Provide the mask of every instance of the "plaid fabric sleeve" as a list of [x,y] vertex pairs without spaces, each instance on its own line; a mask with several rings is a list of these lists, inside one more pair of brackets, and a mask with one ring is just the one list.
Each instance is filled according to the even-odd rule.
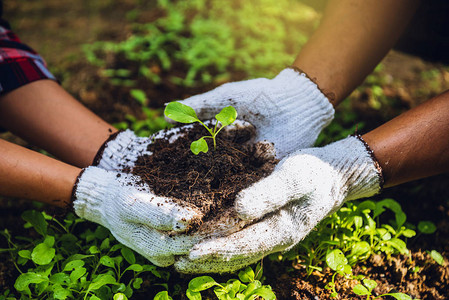
[[0,24],[0,95],[6,93],[31,82],[42,79],[48,79],[57,80],[49,71],[43,58],[32,49],[21,42],[19,38],[9,29],[9,26],[1,26],[5,24]]

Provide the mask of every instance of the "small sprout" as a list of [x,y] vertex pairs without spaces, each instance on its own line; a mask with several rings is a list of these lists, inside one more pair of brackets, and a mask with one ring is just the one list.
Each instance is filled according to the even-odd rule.
[[[204,136],[197,140],[191,143],[190,150],[196,155],[202,152],[206,153],[208,150],[208,145],[205,139],[210,138],[213,140],[214,150],[216,149],[216,137],[219,132],[226,126],[230,125],[236,120],[237,116],[237,112],[234,107],[230,106],[223,108],[215,117],[217,121],[213,129],[210,128],[203,123],[197,116],[194,110],[190,107],[179,102],[170,102],[166,107],[164,113],[167,117],[177,122],[190,124],[191,123],[198,122],[204,126],[210,134],[210,136]],[[218,122],[222,123],[219,129],[218,127]]]

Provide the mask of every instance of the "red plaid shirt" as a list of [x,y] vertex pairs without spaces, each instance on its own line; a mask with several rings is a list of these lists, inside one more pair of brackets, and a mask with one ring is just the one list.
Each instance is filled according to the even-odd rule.
[[57,80],[49,71],[43,58],[32,49],[21,42],[21,41],[4,23],[0,25],[0,95],[10,91],[31,82],[42,79],[48,79]]

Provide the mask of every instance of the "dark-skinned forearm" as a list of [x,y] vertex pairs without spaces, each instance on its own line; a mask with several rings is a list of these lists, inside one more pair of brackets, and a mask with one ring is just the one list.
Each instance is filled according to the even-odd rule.
[[85,167],[91,164],[98,150],[104,142],[116,129],[90,111],[76,100],[54,81],[48,80],[41,80],[27,84],[0,97],[0,125],[21,137],[32,144],[41,147],[66,162],[81,167]]
[[4,196],[17,197],[47,203],[58,206],[65,207],[70,203],[72,190],[81,169],[61,162],[41,154],[0,139],[0,195]]
[[330,0],[325,11],[321,24],[303,48],[293,64],[301,69],[314,79],[318,85],[328,97],[334,106],[338,104],[354,90],[375,67],[393,46],[403,31],[416,10],[420,0]]
[[446,92],[429,100],[417,107],[397,117],[363,136],[365,140],[372,149],[382,168],[385,180],[385,186],[393,186],[405,182],[449,171],[449,91]]

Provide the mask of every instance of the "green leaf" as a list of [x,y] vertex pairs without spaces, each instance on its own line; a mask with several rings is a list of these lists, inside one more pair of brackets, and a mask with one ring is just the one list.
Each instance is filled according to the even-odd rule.
[[71,291],[65,288],[64,289],[61,285],[55,284],[57,285],[53,285],[52,288],[54,294],[53,295],[55,299],[63,300],[68,298],[72,296],[72,295]]
[[169,296],[167,291],[162,291],[157,294],[156,295],[153,299],[154,300],[172,300],[172,297]]
[[106,255],[100,258],[100,264],[101,264],[105,266],[113,268],[115,265],[115,264],[114,260],[110,257]]
[[69,262],[64,266],[63,272],[64,271],[72,271],[74,269],[84,266],[85,262],[82,260],[74,260]]
[[144,91],[139,89],[132,89],[130,92],[130,94],[139,104],[144,105],[145,105],[147,99],[146,95]]
[[136,289],[140,289],[142,282],[143,284],[143,279],[141,278],[135,278],[135,279],[132,284],[133,288]]
[[236,120],[237,116],[237,112],[234,107],[230,106],[224,108],[214,117],[224,126],[226,126],[231,124]]
[[40,274],[37,274],[33,272],[27,272],[29,273],[24,273],[19,276],[16,280],[14,286],[18,291],[23,291],[27,293],[29,295],[31,295],[31,292],[29,288],[29,284],[38,284],[45,281],[49,281],[47,277]]
[[361,284],[357,284],[357,285],[353,287],[353,292],[356,294],[361,296],[366,295],[371,295],[371,294],[366,287]]
[[367,287],[370,292],[377,286],[377,282],[373,280],[369,279],[364,279],[363,282],[363,284]]
[[227,285],[226,286],[226,290],[228,291],[228,295],[232,298],[234,298],[237,293],[238,293],[240,289],[241,284],[242,283],[238,280],[233,279],[229,280]]
[[99,248],[96,246],[92,246],[88,249],[89,253],[93,254],[97,254],[101,252]]
[[194,292],[189,289],[187,289],[186,293],[186,297],[187,295],[188,299],[193,300],[201,300],[202,298],[201,293],[199,292]]
[[87,271],[86,268],[82,267],[79,267],[71,272],[70,277],[71,282],[74,283],[79,279],[86,274]]
[[102,242],[100,246],[100,250],[108,250],[110,247],[110,240],[109,238],[105,238]]
[[47,235],[47,229],[48,225],[42,213],[34,210],[28,210],[30,211],[26,211],[22,214],[22,218],[26,221],[30,223],[36,231],[37,232],[43,236]]
[[429,221],[422,221],[418,223],[418,229],[421,233],[428,234],[433,234],[436,230],[437,228],[433,222]]
[[128,300],[128,296],[127,298],[126,295],[122,293],[116,293],[115,295],[114,293],[113,300]]
[[97,276],[89,286],[88,288],[89,292],[91,290],[96,290],[100,288],[105,285],[112,284],[117,284],[116,280],[115,279],[112,275],[108,274],[101,274]]
[[408,238],[410,238],[416,235],[416,232],[414,230],[410,229],[406,229],[402,232],[403,236],[404,236]]
[[18,253],[19,256],[24,258],[31,259],[31,251],[29,250],[20,250]]
[[262,287],[262,285],[260,281],[256,280],[250,283],[249,283],[245,291],[244,290],[245,299],[249,298],[255,290],[261,287]]
[[405,294],[401,293],[390,293],[382,295],[384,296],[388,296],[386,295],[393,297],[398,300],[412,300],[412,297],[409,296]]
[[200,121],[197,116],[194,110],[190,107],[179,102],[169,102],[165,108],[164,113],[167,117],[177,122],[184,123],[189,123],[198,122]]
[[124,270],[126,271],[131,270],[136,272],[140,272],[143,271],[143,267],[141,265],[137,264],[133,264],[131,265]]
[[341,250],[340,249],[336,249],[331,251],[326,255],[326,262],[327,264],[332,270],[337,271],[339,266],[343,266],[347,264],[348,262],[345,256]]
[[433,250],[430,252],[430,256],[439,264],[443,266],[444,264],[444,258],[438,251],[434,250]]
[[254,292],[250,295],[252,296],[259,296],[266,300],[275,300],[276,298],[276,296],[272,290],[266,286],[261,287],[253,291]]
[[208,151],[208,145],[204,137],[202,137],[196,141],[192,142],[190,146],[191,151],[196,155],[197,155],[201,152],[207,153]]
[[49,247],[53,247],[55,242],[55,238],[52,236],[46,236],[43,243],[44,243]]
[[240,271],[238,275],[239,278],[242,282],[249,283],[255,280],[255,274],[252,268],[251,267],[247,267],[246,269]]
[[64,273],[56,273],[52,275],[51,275],[49,279],[51,283],[55,284],[56,285],[66,285],[70,280],[68,274]]
[[33,261],[34,262],[39,265],[45,265],[50,263],[55,256],[55,249],[50,247],[45,243],[40,243],[34,248],[32,252],[31,257]]
[[388,244],[397,250],[402,254],[408,254],[409,251],[408,250],[405,242],[397,238],[392,238],[391,240],[387,241]]
[[365,255],[371,251],[371,249],[369,243],[365,241],[361,241],[354,243],[352,247],[350,256],[354,255],[358,256],[362,256]]
[[123,247],[121,250],[121,253],[125,260],[130,264],[135,264],[136,260],[135,256],[133,251],[127,247]]
[[197,292],[205,290],[213,286],[219,285],[212,277],[208,276],[202,276],[194,278],[189,282],[188,287],[192,292]]

